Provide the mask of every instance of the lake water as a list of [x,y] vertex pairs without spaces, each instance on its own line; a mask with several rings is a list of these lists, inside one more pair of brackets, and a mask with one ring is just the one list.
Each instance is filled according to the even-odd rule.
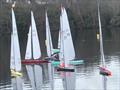
[[[64,74],[66,73],[59,74],[56,72],[55,71],[54,78],[54,90],[64,90],[63,87],[70,88],[68,87],[75,88],[71,90],[120,90],[120,31],[116,30],[112,30],[106,33],[106,30],[104,33],[104,45],[105,59],[107,67],[112,73],[112,76],[107,77],[106,84],[107,85],[103,85],[103,77],[99,74],[99,70],[98,67],[101,63],[100,57],[99,46],[99,42],[96,38],[96,34],[94,30],[90,30],[82,32],[82,34],[78,34],[77,36],[75,32],[73,32],[73,36],[74,44],[76,52],[76,57],[82,59],[84,59],[84,64],[76,66],[75,65],[76,70],[75,73],[70,73]],[[23,90],[30,90],[32,89],[30,81],[26,72],[26,69],[24,65],[23,66],[23,77],[14,79],[15,78],[10,78],[9,65],[10,40],[6,34],[3,38],[1,34],[0,43],[0,86],[0,90],[13,90],[13,88],[15,88],[14,90],[21,90],[23,87]],[[48,83],[47,76],[45,72],[43,75],[44,77],[44,81],[42,85],[42,90],[50,90],[50,83]],[[22,46],[26,45],[24,43],[25,41],[23,40],[23,45],[21,42],[21,47],[24,47],[21,49],[22,53],[22,58],[24,58],[24,52],[25,47]],[[43,69],[46,70],[46,68]],[[18,82],[18,84],[15,83]],[[65,83],[66,81],[67,83],[67,84]],[[52,36],[55,37],[57,36]],[[55,41],[54,44],[56,43]],[[69,90],[71,89],[66,89]]]

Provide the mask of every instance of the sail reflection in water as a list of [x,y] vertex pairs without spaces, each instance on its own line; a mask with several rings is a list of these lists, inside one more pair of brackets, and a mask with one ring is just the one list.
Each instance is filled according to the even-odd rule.
[[17,78],[12,78],[11,82],[12,80],[12,84],[13,90],[23,90],[23,81],[21,77],[15,77]]
[[60,73],[56,72],[54,72],[58,74],[54,77],[54,90],[58,89],[59,90],[75,90],[76,84],[76,77],[75,79],[76,75],[76,72],[58,72]]
[[[84,65],[76,66],[76,73],[73,73],[73,76],[71,72],[69,76],[69,74],[66,74],[67,78],[67,79],[71,79],[71,81],[70,82],[66,84],[68,88],[69,87],[74,87],[75,84],[75,89],[72,90],[103,90],[102,81],[101,83],[102,76],[99,75],[99,73],[98,66],[100,62],[96,61],[97,62],[88,62],[91,61],[97,58],[93,57],[95,58],[87,58],[85,63]],[[106,58],[106,63],[107,67],[111,70],[113,74],[112,75],[107,81],[107,85],[106,89],[109,90],[120,90],[120,63],[119,59],[120,61],[120,56],[116,55],[117,56],[113,55],[115,56],[105,56]],[[64,72],[62,77],[60,74],[59,76],[58,72],[55,71],[54,78],[54,90],[64,90],[63,85],[65,88],[65,81]],[[10,83],[11,78],[10,80],[7,76],[5,80],[1,80],[0,83],[0,90],[13,90],[13,86],[12,82]],[[29,76],[25,74],[26,72],[25,70],[23,74],[24,77],[22,78],[23,82],[22,81],[23,86],[23,90],[34,90],[31,85],[31,81],[27,79],[28,77]],[[46,86],[41,89],[42,90],[49,90],[52,88],[50,88],[48,83],[46,84],[43,83],[43,86]],[[100,60],[100,57],[98,57],[97,60]],[[17,85],[15,80],[14,85]],[[5,78],[1,75],[0,77],[3,78]],[[75,82],[74,79],[74,77],[75,78]],[[24,65],[23,68],[25,67]],[[64,79],[63,81],[61,80]],[[44,77],[44,74],[43,75]],[[74,76],[75,74],[75,77]]]
[[[39,68],[41,66],[35,65],[33,66],[29,65],[25,66],[27,67],[27,70],[28,76],[30,80],[32,87],[33,90],[37,90],[41,89],[42,83],[42,76],[41,78],[42,74],[42,67],[41,70],[36,71],[38,67]],[[39,77],[38,75],[39,73]]]
[[65,77],[63,77],[64,90],[75,90],[75,72],[66,72],[65,75]]

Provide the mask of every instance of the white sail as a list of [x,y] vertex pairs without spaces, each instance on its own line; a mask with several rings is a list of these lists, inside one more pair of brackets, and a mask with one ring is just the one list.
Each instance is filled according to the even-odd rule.
[[61,19],[62,25],[61,29],[62,31],[61,32],[62,40],[61,40],[63,45],[63,49],[64,57],[65,66],[70,63],[69,62],[69,61],[74,59],[75,57],[75,52],[72,39],[70,28],[68,18],[66,11],[64,7],[62,7],[62,14]]
[[15,16],[15,15],[12,7],[12,27],[11,40],[11,58],[10,65],[11,63],[10,67],[11,69],[15,69],[17,71],[21,71],[21,59],[20,50],[18,36],[16,23]]
[[36,59],[40,58],[41,56],[41,51],[38,37],[37,30],[34,18],[33,13],[31,10],[31,23],[32,35],[32,39],[33,53],[33,58]]
[[[29,59],[28,60],[32,59],[32,53],[31,40],[31,27],[30,25],[28,36],[27,45],[26,50],[25,59]],[[32,88],[35,89],[36,88],[35,85],[34,74],[34,70],[33,66],[29,65],[26,65],[27,72],[30,80],[31,82]]]
[[102,64],[105,68],[105,59],[104,55],[103,44],[102,31],[101,23],[100,14],[99,5],[99,1],[98,4],[98,15],[99,27],[99,31],[100,37],[99,35],[100,39],[100,50],[101,56]]
[[14,57],[15,59],[14,54],[14,39],[12,33],[11,36],[11,55],[10,64],[10,68],[15,70],[15,62]]
[[[32,10],[31,12],[31,25],[29,30],[28,37],[27,47],[25,48],[27,48],[26,51],[25,59],[28,59],[30,60],[33,59],[31,60],[38,59],[42,56],[41,55],[40,44],[39,43],[37,31],[35,22]],[[26,67],[29,78],[30,79],[33,90],[40,90],[42,85],[42,81],[43,83],[42,78],[42,67],[39,65],[26,65]]]
[[26,50],[25,59],[31,59],[32,57],[32,53],[31,40],[31,27],[30,25],[28,36],[27,45]]
[[61,18],[61,14],[60,17],[60,27],[58,39],[58,49],[60,49],[60,39],[61,35],[60,37],[61,33],[61,29],[62,25]]
[[[47,11],[46,14],[46,43],[47,53],[48,57],[52,57],[51,56],[53,53],[53,48],[51,35],[50,30],[49,22],[47,14]],[[52,63],[48,63],[48,71],[49,81],[51,86],[51,90],[54,90],[54,81],[53,77],[54,73],[54,69],[51,64]]]
[[46,11],[46,42],[47,54],[49,57],[53,54],[53,49],[52,40],[51,36],[49,23],[47,13]]
[[60,61],[60,62],[64,62],[64,48],[63,45],[64,47],[63,40],[63,34],[62,23],[63,25],[62,18],[63,13],[62,15],[63,12],[63,9],[61,8],[60,23],[60,28],[58,41],[58,46],[60,49],[59,57]]

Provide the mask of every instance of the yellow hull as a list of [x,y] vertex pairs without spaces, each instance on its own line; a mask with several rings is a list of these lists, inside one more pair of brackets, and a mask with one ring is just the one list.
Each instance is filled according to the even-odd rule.
[[11,77],[21,77],[22,75],[22,73],[14,70],[11,70]]

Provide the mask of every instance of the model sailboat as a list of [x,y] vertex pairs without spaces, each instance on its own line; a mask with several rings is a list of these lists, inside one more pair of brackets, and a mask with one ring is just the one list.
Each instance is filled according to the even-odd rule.
[[40,46],[38,38],[37,30],[34,18],[33,13],[31,10],[31,25],[29,31],[28,38],[27,47],[26,51],[25,60],[22,60],[22,64],[27,64],[25,65],[30,64],[37,64],[44,63],[48,63],[48,61],[46,60],[40,60],[41,55]]
[[103,44],[102,31],[101,22],[100,15],[99,4],[99,0],[98,3],[98,14],[99,28],[99,32],[100,36],[99,34],[100,42],[100,48],[101,58],[102,62],[101,60],[102,64],[103,65],[99,67],[100,71],[101,76],[102,75],[109,76],[111,75],[111,72],[108,70],[107,70],[105,62],[104,52],[103,48]]
[[[73,43],[71,34],[70,29],[69,23],[66,11],[64,7],[61,8],[60,24],[60,42],[59,40],[60,44],[60,52],[59,56],[60,60],[60,65],[64,67],[64,70],[68,67],[69,67],[70,63],[70,61],[75,59],[75,53]],[[58,71],[61,71],[63,68],[59,68]],[[73,69],[68,69],[73,71],[75,70]],[[69,43],[69,47],[68,45]]]
[[[60,55],[59,53],[60,61],[60,68],[57,69],[57,71],[66,71],[61,73],[65,73],[64,74],[63,80],[62,78],[64,90],[74,90],[75,88],[75,78],[74,65],[70,65],[70,61],[74,60],[75,58],[75,52],[73,43],[71,34],[70,29],[69,23],[66,11],[64,7],[61,7],[61,11],[60,22],[60,29],[59,36],[60,34],[59,39],[58,47],[60,47]],[[70,74],[70,76],[67,75]],[[73,72],[71,73],[68,72]]]
[[21,76],[22,75],[21,72],[21,60],[20,49],[18,37],[17,29],[15,16],[13,8],[12,9],[12,27],[11,40],[11,56],[10,54],[11,58],[10,56],[10,62],[11,76]]
[[[77,59],[79,60],[76,59],[75,61],[75,52],[74,48],[71,34],[70,29],[68,18],[66,11],[64,7],[61,7],[60,23],[60,28],[58,40],[58,49],[60,50],[59,53],[59,58],[60,62],[58,61],[53,62],[52,64],[56,66],[60,65],[63,66],[65,66],[63,65],[64,63],[66,67],[68,65],[74,65],[83,64],[83,60]],[[64,69],[65,71],[65,68]]]
[[[34,61],[35,60],[39,60],[41,56],[41,52],[38,36],[36,26],[33,14],[32,10],[31,13],[31,25],[29,29],[28,38],[27,47],[25,56],[25,60],[29,60],[27,61],[31,60]],[[32,86],[32,87],[34,90],[38,90],[41,89],[42,81],[43,83],[42,78],[42,67],[39,65],[26,65],[27,72],[31,82]]]

